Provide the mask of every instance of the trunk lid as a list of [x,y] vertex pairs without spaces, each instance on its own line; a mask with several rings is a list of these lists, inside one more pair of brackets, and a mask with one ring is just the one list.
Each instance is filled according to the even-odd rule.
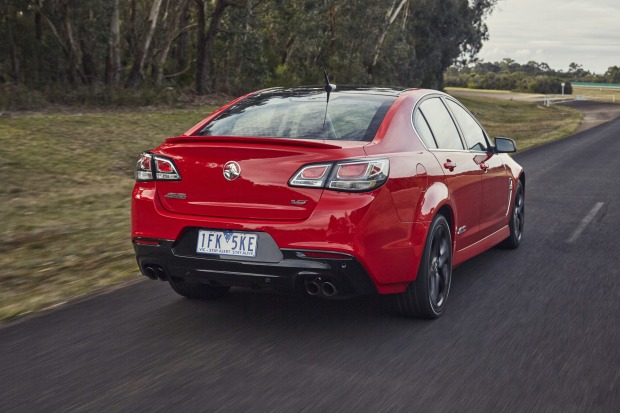
[[[323,188],[301,188],[288,186],[289,179],[303,166],[309,163],[318,163],[365,156],[363,148],[368,142],[318,141],[266,138],[203,137],[182,137],[169,139],[154,152],[173,159],[181,176],[181,181],[156,181],[158,199],[166,210],[176,213],[211,217],[278,220],[301,220],[309,217],[319,201],[323,192]],[[235,162],[240,174],[235,180],[228,180],[224,175],[224,166],[230,162]]]

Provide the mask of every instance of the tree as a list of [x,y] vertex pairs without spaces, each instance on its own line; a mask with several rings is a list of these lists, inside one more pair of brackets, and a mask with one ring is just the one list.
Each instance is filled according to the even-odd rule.
[[159,14],[162,2],[162,0],[153,0],[148,19],[148,29],[146,33],[143,46],[137,49],[134,55],[134,60],[131,71],[127,80],[127,87],[136,87],[145,76],[144,71],[145,64],[150,51],[151,44],[153,40],[154,33],[157,26]]
[[582,65],[573,62],[571,63],[570,63],[568,72],[572,77],[577,78],[583,77],[590,73],[584,70]]
[[[218,92],[240,94],[253,89],[275,85],[317,84],[321,82],[323,70],[328,70],[331,79],[336,83],[442,87],[444,71],[455,62],[472,63],[488,33],[484,22],[497,0],[287,0],[72,0],[0,0],[0,63],[0,82],[23,84],[32,89],[45,90],[52,84],[69,91],[78,89],[98,101],[101,96],[108,98],[118,88],[134,89],[142,94],[141,84],[158,89],[170,86],[187,89],[192,88],[199,94]],[[498,73],[503,66],[486,65],[488,72]]]
[[618,84],[620,83],[620,67],[618,66],[612,66],[610,67],[609,67],[604,76],[607,83],[611,83]]
[[155,75],[155,83],[157,86],[161,86],[164,78],[164,69],[168,60],[168,56],[174,40],[187,30],[187,27],[179,27],[187,15],[187,10],[189,6],[190,0],[179,0],[178,2],[168,3],[164,17],[162,26],[162,38],[163,43],[158,53]]
[[117,87],[120,83],[121,67],[121,53],[120,46],[121,42],[120,23],[120,19],[119,0],[113,0],[113,8],[110,26],[109,45],[109,54],[106,75],[106,83],[110,83]]
[[198,94],[203,95],[212,91],[213,79],[213,49],[216,37],[218,35],[223,16],[225,11],[231,4],[224,0],[215,0],[215,5],[207,28],[206,23],[206,4],[204,0],[195,0],[198,11],[198,29],[197,60],[195,90]]
[[368,68],[368,75],[372,75],[373,70],[377,63],[382,46],[385,40],[389,30],[391,26],[394,22],[404,5],[409,3],[409,0],[394,0],[389,7],[385,16],[385,21],[383,25],[378,39],[376,43],[373,55],[372,62]]

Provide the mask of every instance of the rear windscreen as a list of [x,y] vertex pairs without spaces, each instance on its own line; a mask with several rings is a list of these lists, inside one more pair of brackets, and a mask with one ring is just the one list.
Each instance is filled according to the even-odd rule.
[[372,141],[389,108],[395,100],[396,96],[337,93],[331,93],[329,104],[327,104],[326,93],[307,93],[303,96],[286,93],[254,95],[232,106],[212,120],[195,135],[202,136],[238,136],[301,139],[367,141]]

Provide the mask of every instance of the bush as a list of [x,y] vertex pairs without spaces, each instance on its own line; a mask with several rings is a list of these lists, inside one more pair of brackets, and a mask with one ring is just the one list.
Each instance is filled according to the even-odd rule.
[[[537,76],[535,79],[530,81],[527,87],[527,91],[532,93],[547,94],[562,94],[562,79],[545,76]],[[566,81],[564,89],[564,94],[572,95],[572,87],[570,83]]]
[[6,83],[4,84],[0,84],[0,111],[13,110],[37,110],[45,108],[49,104],[42,93],[40,91],[32,90],[23,85]]
[[0,112],[8,111],[41,110],[53,105],[64,106],[75,106],[96,108],[101,107],[134,107],[157,106],[200,106],[206,104],[217,105],[232,99],[222,94],[203,96],[197,96],[194,91],[188,88],[183,89],[171,86],[159,88],[151,87],[145,87],[134,89],[113,88],[101,83],[69,89],[55,84],[50,84],[42,91],[31,89],[23,85],[7,83],[0,83]]

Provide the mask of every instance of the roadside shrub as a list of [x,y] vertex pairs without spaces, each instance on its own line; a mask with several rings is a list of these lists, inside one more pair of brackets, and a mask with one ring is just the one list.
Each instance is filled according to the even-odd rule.
[[11,111],[39,110],[54,106],[69,106],[90,108],[117,107],[135,107],[158,106],[178,107],[212,105],[218,105],[231,99],[231,97],[223,94],[213,94],[199,97],[191,88],[182,88],[170,86],[158,88],[146,86],[138,89],[132,89],[114,88],[101,83],[69,89],[57,84],[49,84],[41,91],[28,88],[27,86],[9,83],[0,84],[0,112]]
[[[561,79],[545,76],[537,76],[535,79],[530,81],[527,87],[527,91],[532,93],[547,94],[561,94],[562,92]],[[564,94],[572,95],[572,87],[569,82],[565,82]]]
[[13,110],[37,110],[45,108],[48,104],[48,103],[44,96],[40,91],[32,90],[23,85],[7,83],[3,84],[0,84],[0,111]]

